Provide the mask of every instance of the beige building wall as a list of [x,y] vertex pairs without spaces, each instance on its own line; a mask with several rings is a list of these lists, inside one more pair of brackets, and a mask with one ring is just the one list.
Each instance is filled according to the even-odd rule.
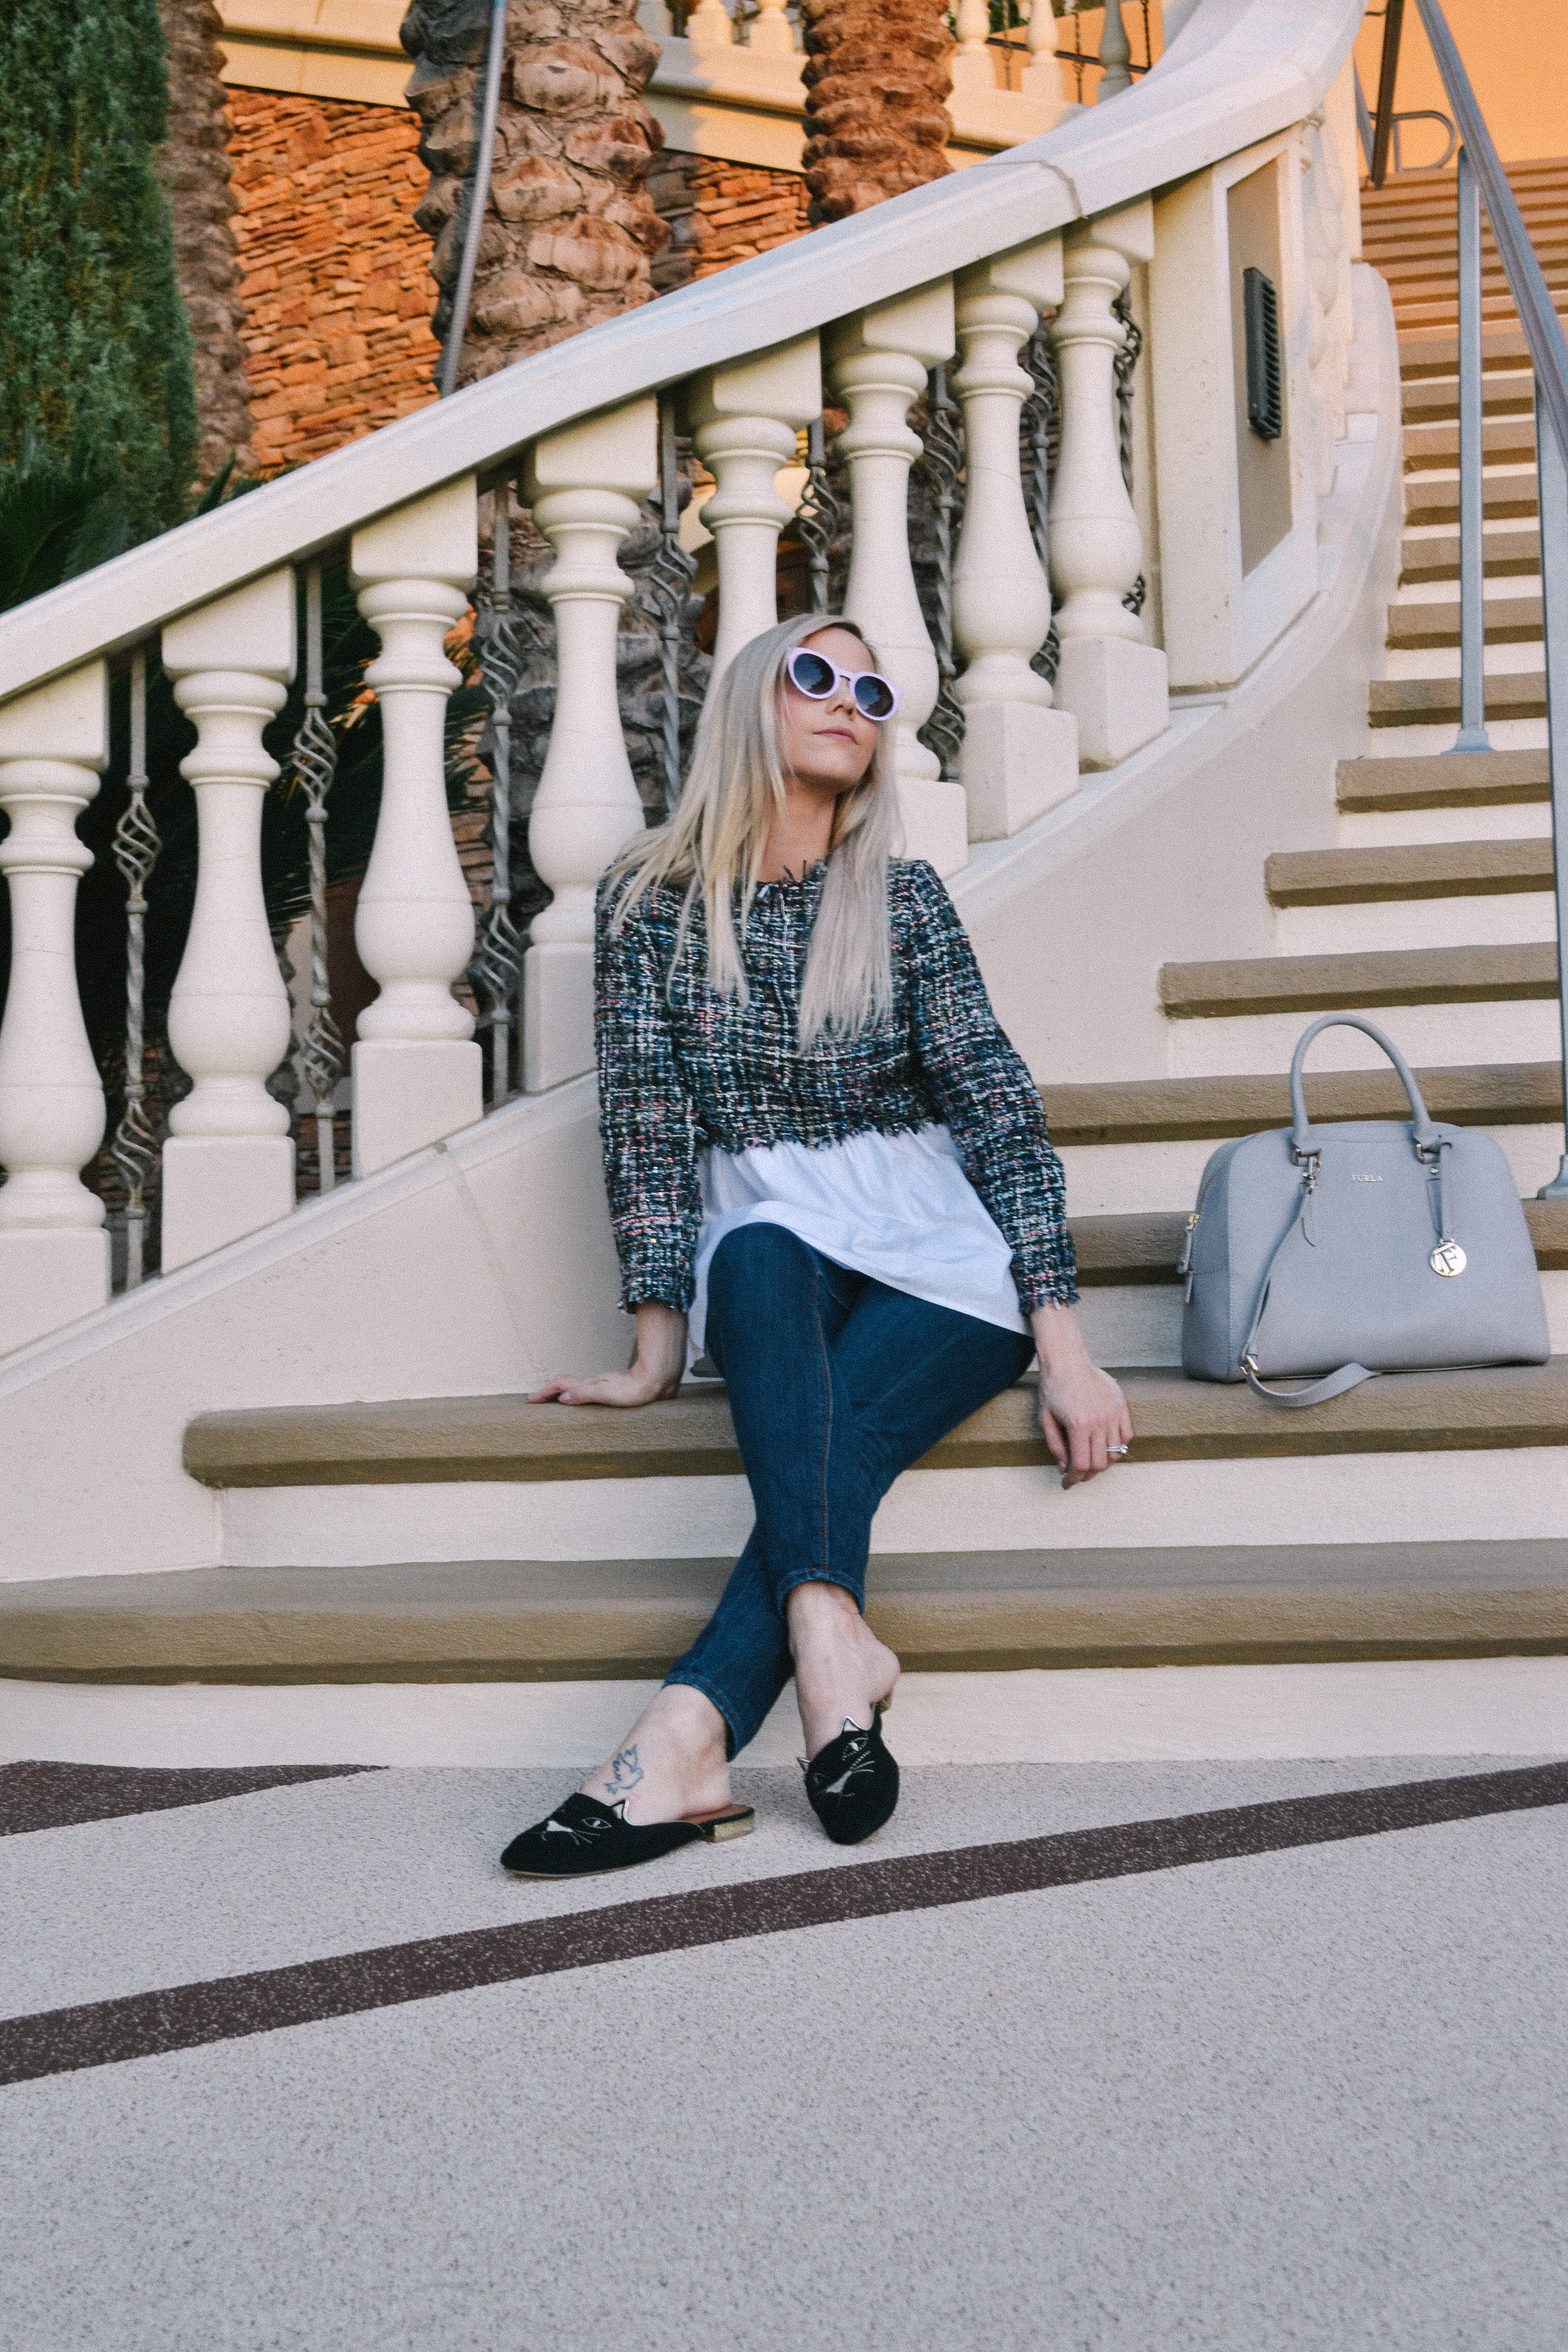
[[[1506,163],[1568,156],[1568,0],[1442,0],[1443,9],[1500,154]],[[1447,101],[1418,13],[1405,6],[1395,105],[1399,112],[1429,110],[1447,113]],[[1375,109],[1384,20],[1368,16],[1358,37],[1354,55],[1369,109]],[[1405,129],[1403,157],[1406,168],[1435,165],[1442,155],[1446,134],[1436,123],[1412,123]]]

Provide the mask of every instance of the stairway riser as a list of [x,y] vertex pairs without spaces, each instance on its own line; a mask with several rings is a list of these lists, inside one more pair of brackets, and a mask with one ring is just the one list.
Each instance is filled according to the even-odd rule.
[[[1375,757],[1427,757],[1453,752],[1457,729],[1454,720],[1440,724],[1424,722],[1393,726],[1377,725],[1369,728],[1369,751]],[[1548,740],[1545,719],[1488,719],[1488,732],[1492,750],[1545,750]]]
[[1337,823],[1338,845],[1348,848],[1509,839],[1550,839],[1552,828],[1550,803],[1540,800],[1467,808],[1431,808],[1340,814]]
[[[1383,655],[1384,677],[1440,677],[1457,688],[1460,674],[1460,647],[1456,645],[1389,645]],[[1486,677],[1529,677],[1544,702],[1546,691],[1542,642],[1539,637],[1523,637],[1513,645],[1488,645],[1482,670]]]
[[[1460,676],[1459,649],[1456,645],[1433,646],[1386,646],[1384,656],[1384,677],[1390,680],[1439,680],[1458,684]],[[1482,672],[1488,679],[1527,677],[1539,683],[1537,692],[1544,699],[1544,661],[1542,637],[1538,635],[1531,639],[1487,645]]]
[[1325,906],[1288,907],[1276,910],[1275,949],[1286,956],[1552,941],[1555,937],[1555,898],[1548,890]]
[[[1074,1214],[1119,1214],[1155,1209],[1188,1212],[1194,1202],[1203,1169],[1219,1142],[1215,1139],[1066,1147],[1062,1151],[1069,1202]],[[1489,1130],[1507,1157],[1521,1198],[1531,1196],[1556,1174],[1564,1147],[1562,1125],[1505,1126]],[[1348,1055],[1341,1061],[1337,1043],[1330,1057],[1330,1039],[1322,1045],[1325,1068],[1350,1064]]]
[[[1433,1528],[1451,1542],[1553,1538],[1563,1533],[1568,1454],[1553,1447],[1466,1452],[1373,1454],[1129,1465],[1088,1486],[1065,1493],[1052,1472],[1036,1468],[910,1472],[895,1487],[876,1517],[874,1552],[923,1553],[1143,1546],[1394,1542]],[[221,1499],[222,1563],[233,1566],[360,1566],[444,1560],[690,1559],[738,1556],[752,1526],[751,1492],[742,1476],[233,1490]]]
[[[1373,1003],[1350,1008],[1364,1014],[1389,1035],[1415,1067],[1553,1060],[1562,1048],[1556,1000],[1536,1000],[1382,1006]],[[1302,1011],[1173,1020],[1168,1024],[1168,1075],[1177,1077],[1237,1076],[1288,1070],[1300,1036],[1317,1013]],[[1373,1043],[1348,1030],[1320,1046],[1325,1067],[1378,1067],[1383,1059]]]

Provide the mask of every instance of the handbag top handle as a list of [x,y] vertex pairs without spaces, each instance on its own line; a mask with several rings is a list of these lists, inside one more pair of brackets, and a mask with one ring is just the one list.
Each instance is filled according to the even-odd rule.
[[1355,1027],[1370,1037],[1389,1058],[1400,1078],[1411,1107],[1415,1147],[1431,1149],[1440,1139],[1412,1071],[1394,1044],[1371,1022],[1360,1016],[1330,1013],[1320,1018],[1308,1027],[1295,1048],[1290,1072],[1293,1156],[1304,1159],[1313,1148],[1312,1134],[1304,1101],[1303,1064],[1308,1048],[1322,1030],[1338,1025]]

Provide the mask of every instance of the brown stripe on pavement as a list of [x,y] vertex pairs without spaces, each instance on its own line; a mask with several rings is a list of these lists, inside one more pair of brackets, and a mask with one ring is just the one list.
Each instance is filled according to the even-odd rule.
[[359,1765],[158,1769],[90,1765],[28,1759],[0,1766],[0,1837],[216,1801],[223,1799],[380,1769]]
[[1279,1801],[774,1877],[405,1943],[0,2021],[0,2085],[159,2054],[511,1981],[824,1925],[915,1911],[1568,1803],[1568,1763],[1562,1763]]

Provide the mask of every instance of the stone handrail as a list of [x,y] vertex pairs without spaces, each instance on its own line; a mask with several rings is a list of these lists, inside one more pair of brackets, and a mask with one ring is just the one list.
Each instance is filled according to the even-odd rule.
[[[481,1053],[454,988],[472,957],[475,924],[444,801],[441,725],[457,674],[443,648],[477,573],[479,491],[513,481],[556,559],[541,583],[556,620],[556,717],[530,824],[530,851],[552,902],[533,922],[522,987],[522,1087],[541,1092],[590,1068],[593,888],[606,862],[643,821],[616,700],[616,620],[632,585],[616,555],[661,477],[661,394],[674,388],[716,488],[704,514],[716,543],[722,660],[773,614],[776,539],[790,512],[771,481],[830,396],[850,417],[840,441],[854,526],[847,602],[903,691],[896,767],[907,847],[953,873],[973,841],[1008,837],[1078,791],[1079,766],[1114,766],[1168,725],[1167,652],[1146,639],[1143,532],[1131,495],[1130,278],[1156,261],[1152,190],[1191,182],[1205,201],[1173,212],[1171,284],[1149,269],[1155,351],[1152,434],[1169,438],[1157,530],[1183,609],[1227,614],[1239,596],[1240,558],[1213,524],[1214,486],[1188,534],[1186,432],[1194,414],[1232,427],[1228,313],[1209,319],[1215,211],[1204,173],[1256,150],[1306,173],[1308,216],[1282,172],[1275,227],[1300,322],[1293,379],[1329,441],[1340,347],[1331,343],[1338,183],[1321,140],[1321,105],[1360,23],[1360,0],[1205,0],[1159,66],[1134,89],[1037,141],[595,328],[136,550],[0,620],[0,804],[12,819],[0,856],[12,892],[13,967],[0,1057],[0,1352],[105,1303],[110,1276],[102,1205],[79,1180],[103,1130],[104,1104],[71,974],[73,901],[85,855],[73,829],[106,764],[108,661],[162,635],[162,661],[199,740],[182,767],[197,796],[197,900],[170,1011],[170,1045],[195,1086],[173,1114],[163,1158],[163,1266],[167,1272],[290,1213],[294,1148],[267,1081],[289,1041],[289,1007],[268,933],[258,866],[261,802],[277,772],[261,740],[296,668],[296,570],[348,542],[350,576],[382,650],[370,669],[385,740],[381,817],[356,915],[360,958],[380,987],[353,1050],[353,1172],[364,1177],[483,1115]],[[906,520],[914,404],[950,383],[969,451],[963,528],[948,582],[963,750],[955,772],[921,740],[943,677],[917,594]],[[1051,688],[1042,454],[1031,508],[1020,469],[1019,425],[1048,318],[1041,370],[1059,382],[1060,446],[1049,494],[1049,572],[1058,597]],[[1289,616],[1310,518],[1293,488],[1299,528],[1258,571],[1265,636]],[[1221,649],[1213,625],[1194,658],[1218,675],[1247,635],[1238,623]]]

